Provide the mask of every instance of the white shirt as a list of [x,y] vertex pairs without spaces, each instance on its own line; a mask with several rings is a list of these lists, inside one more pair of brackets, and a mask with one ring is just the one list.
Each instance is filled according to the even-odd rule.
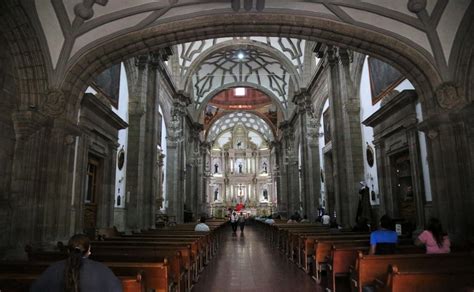
[[195,231],[206,232],[206,231],[210,231],[210,228],[204,223],[200,223],[195,226]]
[[330,223],[330,216],[328,215],[323,215],[322,218],[322,224],[325,225],[329,225]]
[[231,217],[231,222],[238,222],[239,220],[239,216],[237,214],[235,215],[232,214]]
[[265,222],[267,224],[273,224],[276,222],[272,219],[266,219]]

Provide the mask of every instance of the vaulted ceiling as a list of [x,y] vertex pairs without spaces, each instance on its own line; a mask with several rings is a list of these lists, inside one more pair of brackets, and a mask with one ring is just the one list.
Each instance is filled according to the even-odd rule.
[[[323,1],[292,0],[284,1],[270,0],[245,2],[252,4],[243,6],[243,1],[235,0],[229,1],[213,0],[209,1],[193,0],[61,0],[29,0],[24,2],[32,5],[23,5],[34,24],[40,37],[42,50],[47,57],[49,80],[59,85],[65,77],[65,73],[92,50],[126,35],[139,32],[148,35],[159,28],[164,30],[166,25],[178,21],[196,19],[195,26],[198,30],[200,23],[197,17],[208,16],[212,18],[239,16],[236,21],[247,14],[251,17],[258,14],[272,16],[278,14],[282,21],[295,17],[295,22],[300,17],[312,17],[314,23],[319,23],[320,30],[311,31],[279,31],[283,35],[294,35],[299,34],[312,35],[351,46],[353,37],[361,41],[366,35],[388,37],[395,42],[386,43],[391,48],[407,46],[435,67],[440,75],[450,75],[445,69],[450,65],[451,60],[458,60],[451,54],[455,53],[457,32],[472,1],[468,0],[410,0],[404,1],[382,0],[348,1],[331,0]],[[136,37],[113,44],[119,49],[126,47],[126,52],[132,54],[140,49],[159,45],[148,39],[145,44],[134,44],[138,38]],[[201,36],[192,35],[192,31],[175,34],[171,41],[175,42],[180,39],[201,39]],[[285,77],[279,75],[281,86],[275,86],[275,94],[281,93]],[[365,51],[372,51],[368,46],[354,45]],[[116,56],[110,56],[109,61],[120,60],[120,53]],[[251,31],[258,31],[258,25],[250,24]],[[299,52],[303,46],[292,48]],[[254,17],[256,22],[265,18]],[[203,99],[202,92],[197,99]]]
[[183,90],[188,90],[194,101],[194,105],[197,110],[222,89],[237,86],[248,86],[264,91],[276,101],[280,103],[282,108],[286,108],[290,97],[290,85],[294,89],[298,89],[303,71],[306,41],[299,39],[272,37],[236,37],[234,38],[221,38],[204,40],[177,45],[179,67],[180,85]]
[[252,130],[258,133],[268,142],[273,141],[274,139],[274,135],[272,130],[268,124],[260,117],[252,113],[248,112],[234,112],[223,116],[214,123],[210,128],[207,135],[207,141],[212,142],[220,135],[224,132],[232,130],[236,125],[240,124],[244,125],[247,129]]

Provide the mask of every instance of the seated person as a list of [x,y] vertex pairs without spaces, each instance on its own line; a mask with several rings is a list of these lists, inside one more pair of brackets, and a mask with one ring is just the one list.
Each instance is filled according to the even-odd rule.
[[201,216],[200,221],[195,227],[195,231],[204,232],[209,232],[210,230],[209,226],[206,223],[205,225],[206,218],[205,216]]
[[308,219],[307,215],[304,215],[302,221],[301,219],[300,223],[310,223],[310,221]]
[[266,224],[270,224],[271,225],[275,223],[274,218],[273,220],[271,215],[269,216],[268,217],[265,221]]
[[101,263],[88,259],[91,252],[90,242],[88,237],[82,234],[78,234],[71,237],[68,244],[69,257],[65,260],[56,263],[47,268],[43,274],[31,285],[30,292],[40,292],[47,291],[52,292],[69,291],[73,292],[82,291],[101,291],[114,292],[123,291],[122,286],[119,280],[108,267]]
[[295,216],[293,214],[287,222],[287,224],[293,224],[298,223]]
[[446,233],[442,231],[442,226],[439,220],[435,218],[431,218],[426,229],[418,237],[415,241],[415,245],[422,246],[424,245],[426,248],[426,254],[433,254],[450,253],[450,242],[449,238]]
[[380,220],[380,229],[372,232],[370,235],[370,247],[369,254],[373,255],[376,254],[391,254],[395,253],[397,242],[398,244],[398,237],[397,233],[393,229],[393,224],[391,218],[387,215],[383,215]]

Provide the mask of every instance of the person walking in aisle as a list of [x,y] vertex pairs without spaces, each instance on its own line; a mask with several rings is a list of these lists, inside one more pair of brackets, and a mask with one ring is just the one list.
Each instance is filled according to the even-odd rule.
[[239,222],[239,218],[238,214],[234,211],[233,211],[230,218],[231,226],[232,226],[233,234],[236,234],[238,222]]
[[245,217],[243,213],[241,212],[239,217],[239,221],[240,229],[241,233],[243,233],[245,225]]

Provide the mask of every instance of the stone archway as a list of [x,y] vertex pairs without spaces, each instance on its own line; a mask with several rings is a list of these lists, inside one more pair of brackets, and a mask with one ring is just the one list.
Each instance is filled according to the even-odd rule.
[[[432,109],[437,106],[433,101],[433,89],[442,83],[442,78],[436,68],[424,54],[420,53],[417,49],[386,35],[377,32],[341,24],[329,23],[324,20],[313,17],[272,14],[259,15],[250,14],[225,14],[212,17],[197,17],[184,20],[178,20],[166,25],[158,26],[154,28],[128,34],[103,43],[100,47],[91,48],[70,66],[61,84],[61,88],[70,94],[72,98],[76,99],[75,105],[78,106],[78,101],[89,80],[96,74],[119,60],[179,43],[208,38],[237,35],[248,36],[257,35],[305,38],[311,40],[353,49],[360,52],[372,55],[390,64],[406,75],[415,86],[426,109]],[[242,23],[253,23],[252,27]]]

